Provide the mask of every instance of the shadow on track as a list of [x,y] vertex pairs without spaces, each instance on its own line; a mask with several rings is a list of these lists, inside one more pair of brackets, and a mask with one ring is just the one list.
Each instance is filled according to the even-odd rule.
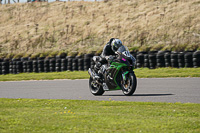
[[[131,96],[166,96],[173,95],[175,94],[134,94]],[[120,95],[116,95],[112,94],[114,95],[102,95],[105,96],[126,96],[122,94]]]

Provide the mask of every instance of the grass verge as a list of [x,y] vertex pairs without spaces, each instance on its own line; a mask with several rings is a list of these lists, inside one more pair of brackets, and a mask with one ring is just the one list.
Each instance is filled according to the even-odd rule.
[[[72,71],[67,71],[65,72],[59,72],[41,73],[26,73],[16,74],[0,75],[0,81],[12,81],[29,80],[44,80],[63,79],[88,79],[89,77],[87,71],[76,71],[70,72]],[[200,77],[200,68],[161,68],[155,69],[141,68],[139,69],[135,69],[135,73],[138,79],[139,78],[157,78],[174,77]]]
[[200,104],[186,103],[164,103],[142,102],[134,102],[108,101],[92,101],[66,100],[48,100],[26,99],[0,99],[0,133],[9,132],[104,132],[102,133],[109,132],[184,132],[191,133],[200,132]]
[[136,68],[135,73],[138,78],[157,78],[174,77],[200,77],[200,68],[163,68],[153,69],[143,68],[139,68],[141,69],[137,69]]

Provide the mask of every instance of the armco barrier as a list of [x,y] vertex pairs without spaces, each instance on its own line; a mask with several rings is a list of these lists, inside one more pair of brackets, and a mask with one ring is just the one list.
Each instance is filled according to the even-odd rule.
[[[40,57],[31,59],[27,57],[18,59],[0,59],[0,75],[3,74],[10,74],[8,73],[14,74],[23,73],[29,72],[27,73],[33,72],[37,73],[38,72],[57,72],[69,70],[70,71],[87,71],[89,67],[94,67],[95,63],[93,62],[92,57],[95,55],[91,54],[85,54],[87,55],[74,57],[72,56],[59,56],[48,58]],[[190,67],[200,67],[200,51],[194,51],[196,52],[190,51],[182,52],[160,51],[159,52],[155,51],[150,51],[152,52],[141,52],[135,53],[131,52],[131,53],[136,59],[137,60],[136,64],[136,68],[145,67],[152,69],[160,67],[173,67],[177,68]]]

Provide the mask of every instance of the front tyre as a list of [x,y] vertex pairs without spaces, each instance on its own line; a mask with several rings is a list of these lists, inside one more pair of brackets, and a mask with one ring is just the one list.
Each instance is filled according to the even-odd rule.
[[103,87],[95,82],[92,77],[90,77],[89,82],[89,87],[92,94],[96,96],[97,95],[102,95],[105,91],[104,92]]
[[127,96],[131,96],[135,91],[137,86],[137,80],[135,75],[132,71],[131,74],[130,72],[127,80],[122,82],[122,89],[123,93]]

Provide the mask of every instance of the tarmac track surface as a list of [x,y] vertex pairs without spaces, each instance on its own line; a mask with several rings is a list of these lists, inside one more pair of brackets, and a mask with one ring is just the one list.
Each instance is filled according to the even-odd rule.
[[43,99],[65,99],[88,100],[104,100],[127,101],[141,101],[164,102],[172,102],[172,103],[176,102],[187,103],[187,102],[192,103],[200,103],[200,78],[140,78],[142,79],[137,79],[138,83],[137,88],[133,96],[124,96],[122,90],[116,91],[112,91],[106,92],[101,96],[94,96],[90,93],[89,89],[88,80],[62,80],[40,81],[16,81],[0,82],[0,98],[20,98]]

